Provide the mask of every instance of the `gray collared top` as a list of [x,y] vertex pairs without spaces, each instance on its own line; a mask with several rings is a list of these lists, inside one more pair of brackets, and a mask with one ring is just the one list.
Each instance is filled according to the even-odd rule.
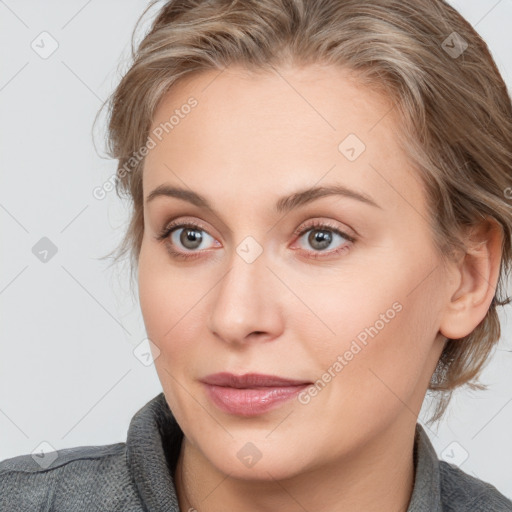
[[[179,512],[178,503],[172,475],[179,454],[183,433],[172,415],[164,396],[161,392],[139,410],[131,420],[126,442],[97,446],[82,446],[45,453],[20,455],[0,462],[0,512],[12,512],[34,511],[71,512],[89,510],[108,512]],[[418,422],[415,437],[415,481],[408,512],[512,512],[512,503],[493,486],[465,473],[457,467],[439,459],[423,427]]]

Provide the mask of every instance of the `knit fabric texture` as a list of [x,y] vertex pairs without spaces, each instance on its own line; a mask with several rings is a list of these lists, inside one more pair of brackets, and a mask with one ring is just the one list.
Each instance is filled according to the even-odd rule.
[[[45,453],[45,458],[52,453],[58,457],[47,467],[42,467],[37,454],[26,454],[0,461],[0,512],[76,512],[80,511],[125,512],[179,512],[179,508],[173,476],[181,445],[183,433],[172,414],[162,392],[151,400],[136,413],[130,422],[126,442],[97,446],[82,446]],[[439,459],[422,425],[417,422],[414,445],[415,481],[408,512],[512,512],[512,502],[490,484],[469,475],[456,466]]]

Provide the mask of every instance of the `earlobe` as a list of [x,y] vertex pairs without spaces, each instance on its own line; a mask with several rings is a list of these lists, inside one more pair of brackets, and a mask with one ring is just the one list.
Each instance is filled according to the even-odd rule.
[[440,327],[441,334],[449,339],[459,339],[469,335],[485,317],[495,294],[498,280],[502,255],[503,232],[500,224],[493,219],[488,219],[468,229],[465,239],[467,250],[459,264],[453,267],[453,271],[456,275],[454,282],[458,283],[457,288],[451,293],[445,306],[445,311]]

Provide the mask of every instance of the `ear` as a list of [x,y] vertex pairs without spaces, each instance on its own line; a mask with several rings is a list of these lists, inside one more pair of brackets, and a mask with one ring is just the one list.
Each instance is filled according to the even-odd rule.
[[502,255],[503,232],[500,224],[493,219],[487,219],[467,229],[465,239],[467,250],[461,259],[451,267],[452,278],[449,282],[454,284],[449,290],[449,296],[445,308],[440,326],[440,333],[448,339],[460,339],[471,333],[485,317],[495,294],[498,280]]

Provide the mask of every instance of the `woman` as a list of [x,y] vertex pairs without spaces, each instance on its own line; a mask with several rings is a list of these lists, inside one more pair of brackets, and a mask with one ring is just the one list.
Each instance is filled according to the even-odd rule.
[[491,485],[438,458],[418,418],[427,390],[440,394],[433,422],[443,415],[453,390],[465,384],[478,388],[477,377],[501,334],[496,307],[510,302],[500,297],[511,263],[511,228],[512,106],[507,90],[484,42],[467,22],[443,0],[398,2],[393,0],[282,0],[234,1],[172,1],[163,6],[110,101],[109,139],[112,156],[119,161],[116,187],[134,201],[131,222],[117,258],[129,251],[136,269],[142,313],[163,392],[141,409],[131,422],[126,443],[61,450],[45,469],[27,454],[0,463],[0,504],[7,510],[45,510],[350,511],[512,511],[512,502]]

